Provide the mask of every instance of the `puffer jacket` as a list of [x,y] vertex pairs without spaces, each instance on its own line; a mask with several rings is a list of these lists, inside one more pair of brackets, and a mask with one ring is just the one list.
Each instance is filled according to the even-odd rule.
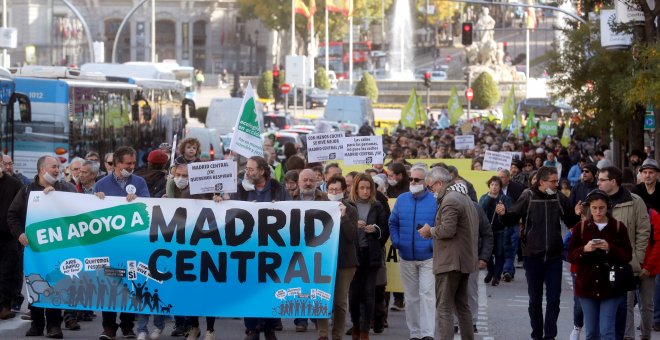
[[418,195],[414,195],[410,192],[401,194],[397,199],[389,219],[389,225],[391,241],[394,248],[398,250],[398,253],[401,258],[408,261],[423,261],[433,258],[433,240],[422,238],[417,231],[417,225],[423,225],[427,224],[433,227],[438,206],[435,198],[433,194],[427,190]]
[[652,226],[652,233],[649,239],[648,245],[646,251],[642,268],[647,270],[651,275],[655,275],[660,274],[660,213],[652,209],[649,209],[649,216],[650,222]]
[[561,258],[563,251],[563,244],[560,219],[568,226],[574,225],[579,219],[574,212],[574,207],[570,207],[567,198],[560,192],[550,195],[535,188],[524,190],[517,202],[510,207],[500,219],[504,225],[513,225],[521,218],[523,219],[521,235],[521,243],[524,256],[538,256],[543,255],[546,259]]
[[610,196],[614,207],[612,211],[612,216],[623,223],[627,227],[629,239],[633,250],[631,264],[633,271],[638,275],[641,271],[641,265],[644,260],[647,247],[650,235],[650,222],[646,205],[641,197],[632,193],[623,187],[618,192]]

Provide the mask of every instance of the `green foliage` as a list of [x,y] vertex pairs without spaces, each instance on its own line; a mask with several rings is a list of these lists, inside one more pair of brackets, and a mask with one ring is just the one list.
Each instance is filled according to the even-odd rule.
[[314,82],[316,87],[320,89],[326,90],[330,89],[330,84],[325,68],[321,67],[320,67],[316,69]]
[[266,71],[262,73],[262,74],[257,87],[257,94],[259,98],[266,99],[273,99],[273,76],[272,71]]
[[494,105],[498,103],[500,99],[500,95],[497,83],[494,80],[491,75],[487,72],[482,72],[476,79],[472,85],[474,93],[474,97],[472,103],[475,108],[486,109],[493,107]]
[[200,108],[196,108],[195,113],[196,113],[195,117],[202,123],[205,123],[207,116],[208,111],[208,107],[198,107]]
[[371,99],[372,103],[376,103],[378,98],[378,88],[375,79],[370,74],[365,72],[362,78],[358,83],[355,89],[354,94],[360,96],[365,96]]

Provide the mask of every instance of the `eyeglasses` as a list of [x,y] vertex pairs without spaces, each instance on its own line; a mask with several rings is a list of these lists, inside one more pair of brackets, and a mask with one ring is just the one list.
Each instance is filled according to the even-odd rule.
[[603,178],[599,178],[598,177],[597,182],[601,182],[610,181],[613,179]]
[[110,162],[106,162],[106,164],[111,165],[112,167],[113,163],[111,160]]
[[425,180],[422,178],[414,178],[412,177],[410,178],[411,182],[415,183],[419,182],[423,182]]

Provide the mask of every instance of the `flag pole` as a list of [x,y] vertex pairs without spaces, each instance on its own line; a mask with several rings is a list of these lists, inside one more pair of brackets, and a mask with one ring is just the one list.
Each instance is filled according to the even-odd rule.
[[326,4],[325,9],[325,67],[326,75],[329,70],[329,32],[328,21],[329,23],[328,16],[328,9]]
[[315,73],[315,65],[314,61],[317,56],[314,23],[315,21],[314,16],[315,12],[312,12],[312,8],[310,8],[310,17],[309,21],[310,27],[310,45],[308,49],[308,56],[312,60],[308,62],[310,62],[312,66],[311,85],[312,89],[315,85],[315,81],[314,77]]
[[292,14],[291,23],[291,46],[290,55],[294,55],[295,53],[295,14],[296,16],[295,7],[295,1],[297,0],[292,0],[291,3]]

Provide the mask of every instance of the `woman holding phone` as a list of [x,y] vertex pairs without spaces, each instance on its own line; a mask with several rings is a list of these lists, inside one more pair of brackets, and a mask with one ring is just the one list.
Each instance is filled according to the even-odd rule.
[[[586,205],[591,216],[574,226],[573,232],[568,251],[568,261],[578,266],[574,289],[574,294],[579,298],[584,314],[584,328],[586,335],[586,339],[615,339],[615,324],[617,307],[625,297],[626,292],[613,289],[610,282],[610,266],[630,263],[632,256],[632,249],[629,239],[627,229],[621,222],[613,218],[611,214],[612,204],[609,197],[604,191],[596,189],[590,192],[586,198]],[[576,207],[576,213],[583,211],[580,207]]]

